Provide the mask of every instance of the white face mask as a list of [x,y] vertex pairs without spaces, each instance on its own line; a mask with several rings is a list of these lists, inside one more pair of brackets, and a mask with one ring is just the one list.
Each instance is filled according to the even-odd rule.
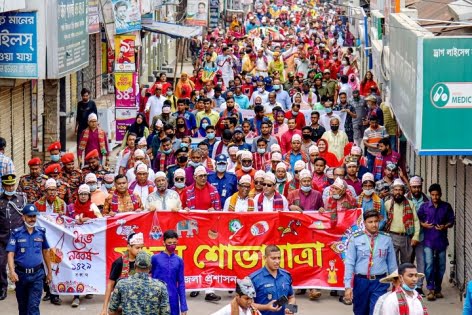
[[30,228],[34,228],[36,224],[36,222],[32,224],[28,224],[27,222],[24,222],[26,226]]
[[374,193],[374,189],[364,189],[363,191],[366,196],[370,196]]
[[343,60],[342,63],[343,65],[347,65],[347,61]]
[[252,170],[252,166],[242,166],[242,170],[245,172],[248,172]]

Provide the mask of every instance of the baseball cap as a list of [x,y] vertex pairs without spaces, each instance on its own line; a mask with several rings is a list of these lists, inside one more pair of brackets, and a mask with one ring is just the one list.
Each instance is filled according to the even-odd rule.
[[220,155],[217,155],[215,159],[216,163],[216,164],[220,164],[222,163],[226,164],[227,163],[227,159],[226,155],[222,154],[218,154]]
[[22,213],[24,214],[22,215],[30,216],[35,215],[39,215],[39,213],[35,205],[33,204],[26,204],[23,209]]
[[150,267],[151,265],[151,256],[147,253],[143,251],[142,251],[138,253],[135,259],[135,266],[139,268],[146,269]]

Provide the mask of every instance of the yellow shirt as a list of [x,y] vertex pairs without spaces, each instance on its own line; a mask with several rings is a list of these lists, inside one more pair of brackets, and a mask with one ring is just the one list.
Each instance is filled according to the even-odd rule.
[[[392,222],[390,226],[390,231],[397,233],[406,233],[405,227],[403,221],[403,204],[399,204],[395,203],[393,209],[393,218]],[[408,201],[413,212],[414,220],[414,234],[412,238],[414,240],[419,241],[420,223],[417,215],[417,211],[413,203],[409,199]],[[385,208],[387,213],[391,206],[391,202],[395,202],[391,199],[385,202]]]
[[328,151],[336,155],[337,159],[341,161],[344,156],[344,148],[349,141],[348,140],[347,134],[343,131],[339,130],[337,134],[336,135],[330,130],[323,134],[322,139],[325,139],[328,143]]
[[204,111],[198,112],[196,116],[197,127],[198,126],[200,126],[200,121],[201,123],[202,118],[206,117],[209,118],[212,126],[216,126],[220,117],[219,113],[213,110],[209,113],[207,113]]

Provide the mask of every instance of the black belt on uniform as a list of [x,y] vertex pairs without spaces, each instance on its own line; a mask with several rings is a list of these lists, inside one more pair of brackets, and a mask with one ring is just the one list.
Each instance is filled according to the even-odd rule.
[[408,236],[407,233],[400,233],[391,231],[387,233],[395,235],[400,236]]
[[385,274],[377,275],[370,275],[370,276],[359,274],[354,275],[357,277],[366,279],[371,280],[375,280],[383,278],[387,276],[387,274],[383,273]]
[[15,269],[20,272],[27,274],[31,274],[35,273],[40,270],[44,268],[42,263],[32,268],[25,268],[18,265],[15,266]]

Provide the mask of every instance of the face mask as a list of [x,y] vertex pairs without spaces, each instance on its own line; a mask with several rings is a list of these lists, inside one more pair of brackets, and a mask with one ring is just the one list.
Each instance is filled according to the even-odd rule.
[[6,194],[4,195],[11,196],[15,195],[16,191],[17,190],[15,190],[11,192],[5,190],[4,193]]
[[274,85],[273,88],[275,90],[279,90],[280,89],[280,85]]
[[219,164],[221,165],[217,165],[216,168],[217,172],[221,173],[226,172],[227,168],[226,164]]
[[259,88],[257,89],[259,93],[263,93],[264,89],[263,88]]
[[172,94],[172,91],[167,91],[166,95],[169,96],[173,95]]
[[275,180],[279,183],[282,183],[286,181],[285,177],[284,179],[280,179],[278,178]]
[[339,126],[331,126],[331,130],[333,131],[337,131],[339,128]]
[[177,128],[181,128],[185,127],[185,124],[177,124]]
[[213,140],[215,137],[215,133],[209,133],[205,136],[210,140]]
[[403,283],[402,286],[402,287],[405,291],[412,292],[417,288],[417,286],[416,284],[414,288],[412,288],[407,285]]
[[343,65],[347,65],[347,61],[343,60],[342,63]]
[[312,137],[311,136],[310,134],[303,134],[303,139],[308,140]]
[[263,154],[267,151],[266,150],[262,148],[258,148],[257,151],[259,154]]
[[374,189],[364,189],[363,191],[366,196],[370,196],[374,193]]
[[191,161],[190,160],[189,165],[195,168],[201,165],[201,163],[199,162],[195,162]]
[[261,103],[255,103],[255,106],[262,105]]
[[292,115],[297,116],[298,114],[299,113],[292,110],[291,113],[292,111]]
[[333,60],[337,60],[339,58],[337,56],[333,56]]
[[113,183],[107,184],[109,183],[105,183],[104,186],[107,188],[105,189],[110,189],[115,185]]
[[186,156],[181,156],[177,158],[178,162],[181,163],[186,163],[188,161],[188,157]]
[[175,182],[175,187],[176,187],[180,189],[184,188],[185,187],[185,183],[183,182],[184,183],[180,182]]
[[167,251],[172,254],[173,253],[175,252],[176,246],[177,245],[165,245]]
[[181,142],[180,144],[180,148],[188,147],[189,145],[187,143]]
[[168,149],[170,150],[164,150],[163,153],[167,155],[171,153],[172,151],[172,149]]
[[252,170],[252,166],[242,166],[242,170],[245,172],[248,172]]
[[58,162],[60,158],[60,155],[58,154],[56,155],[52,155],[50,156],[51,160],[51,161],[56,162]]
[[29,224],[25,222],[25,225],[30,228],[34,228],[35,227],[36,223],[32,224]]
[[326,108],[325,111],[326,114],[328,114],[332,113],[332,108]]
[[312,188],[311,186],[300,186],[300,189],[304,192],[310,192]]
[[205,128],[208,127],[209,124],[207,123],[202,123],[201,126],[203,129],[207,129]]
[[97,185],[95,184],[93,185],[89,185],[90,191],[93,192],[97,190]]

